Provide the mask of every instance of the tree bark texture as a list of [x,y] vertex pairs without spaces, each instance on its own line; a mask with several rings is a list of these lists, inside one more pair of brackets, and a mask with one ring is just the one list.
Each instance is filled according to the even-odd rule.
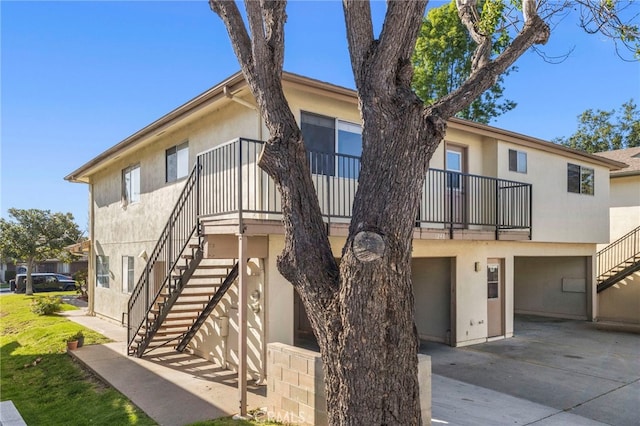
[[210,6],[225,23],[241,67],[271,135],[261,156],[260,165],[275,181],[282,197],[286,247],[278,260],[279,271],[293,285],[300,296],[319,344],[324,366],[329,422],[333,425],[421,425],[417,373],[418,336],[414,323],[414,304],[411,279],[411,249],[413,229],[429,161],[446,132],[446,120],[494,84],[495,79],[535,42],[541,41],[540,32],[549,31],[535,13],[521,34],[514,39],[514,46],[494,61],[482,61],[466,83],[448,97],[426,108],[411,89],[412,69],[410,61],[427,1],[389,1],[382,31],[378,39],[374,38],[369,3],[361,0],[343,0],[351,62],[358,92],[363,129],[363,145],[358,189],[354,201],[352,218],[339,269],[334,260],[311,177],[301,133],[285,99],[281,82],[285,12],[284,1],[245,2],[251,35],[249,36],[235,2],[210,0]]

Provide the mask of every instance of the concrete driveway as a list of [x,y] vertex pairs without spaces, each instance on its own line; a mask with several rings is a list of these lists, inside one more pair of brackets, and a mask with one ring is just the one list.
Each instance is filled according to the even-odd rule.
[[[479,394],[485,392],[506,397],[493,399],[486,409],[494,411],[501,409],[500,404],[511,405],[513,401],[525,400],[543,406],[552,408],[563,414],[572,414],[573,424],[589,424],[593,421],[615,426],[640,425],[640,334],[598,330],[593,323],[578,321],[530,316],[515,316],[515,337],[464,348],[454,348],[434,343],[423,344],[420,351],[431,356],[433,374],[477,390]],[[433,383],[434,401],[434,413],[437,413],[437,402],[438,385],[437,381]],[[469,403],[468,393],[461,404]],[[552,424],[539,420],[531,423]],[[482,415],[476,408],[475,415]],[[456,402],[447,400],[447,404]]]

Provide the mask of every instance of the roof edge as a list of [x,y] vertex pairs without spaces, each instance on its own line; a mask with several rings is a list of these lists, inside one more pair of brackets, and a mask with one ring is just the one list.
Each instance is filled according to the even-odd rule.
[[224,87],[241,83],[246,83],[241,72],[238,71],[223,81],[195,97],[146,126],[100,154],[89,161],[65,177],[64,179],[71,182],[87,183],[86,180],[81,179],[82,175],[105,160],[115,155],[124,149],[132,145],[139,140],[153,133],[174,120],[215,98],[224,92]]
[[[115,156],[123,150],[134,145],[142,139],[153,134],[165,126],[224,94],[224,88],[230,86],[243,86],[247,83],[241,71],[237,71],[229,77],[134,133],[87,162],[63,178],[69,182],[88,183],[88,173],[103,162]],[[545,147],[553,151],[560,151],[571,157],[603,165],[612,170],[618,170],[628,167],[625,163],[571,149],[554,143],[515,132],[458,118],[453,117],[448,120],[448,126],[455,128],[474,128],[487,136],[498,137],[506,141],[521,145],[534,145],[538,148]],[[283,70],[282,77],[283,81],[315,88],[338,95],[357,99],[357,92],[352,89],[289,72]]]
[[513,143],[526,146],[533,145],[538,148],[542,147],[550,151],[559,151],[572,158],[593,162],[607,166],[611,170],[619,170],[629,166],[625,163],[570,148],[551,142],[516,132],[500,128],[455,117],[448,119],[448,125],[453,128],[470,127],[479,130],[486,135],[494,137],[499,136],[500,139]]

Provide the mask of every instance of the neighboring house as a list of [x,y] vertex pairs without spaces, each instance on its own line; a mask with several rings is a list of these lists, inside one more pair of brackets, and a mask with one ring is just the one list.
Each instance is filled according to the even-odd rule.
[[626,167],[610,172],[610,245],[599,246],[598,263],[598,320],[629,324],[640,326],[640,147],[636,147],[599,153],[596,155],[625,163]]
[[[90,306],[96,314],[126,323],[129,328],[129,353],[139,355],[168,341],[234,369],[238,361],[238,326],[247,314],[249,370],[255,379],[264,379],[266,343],[304,344],[312,337],[306,316],[292,288],[277,271],[276,259],[284,244],[279,195],[272,180],[256,165],[263,141],[268,135],[243,76],[237,73],[94,158],[65,178],[70,181],[89,184],[92,255],[90,262]],[[431,160],[413,240],[413,277],[416,325],[421,338],[460,347],[514,335],[514,312],[589,320],[594,318],[596,308],[595,268],[596,245],[609,242],[609,172],[625,166],[617,161],[582,153],[548,142],[485,125],[452,118],[445,139]],[[358,177],[361,136],[357,97],[353,90],[284,72],[283,83],[285,94],[304,134],[310,154],[310,164],[335,256],[340,257]],[[239,274],[246,286],[247,304],[238,303],[238,288],[234,281]],[[230,287],[226,293],[217,289]]]

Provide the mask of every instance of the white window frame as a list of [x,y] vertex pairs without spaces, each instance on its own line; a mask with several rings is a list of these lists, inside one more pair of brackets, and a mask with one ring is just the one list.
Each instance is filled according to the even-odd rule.
[[138,164],[123,169],[122,174],[122,202],[123,206],[136,203],[140,201],[140,165]]
[[104,255],[96,255],[96,287],[109,288],[110,275],[109,272],[109,257]]
[[[575,164],[569,163],[567,165],[567,188],[568,192],[573,193],[587,195],[595,195],[595,169]],[[570,168],[577,168],[572,175]],[[579,180],[576,182],[572,182],[572,178]],[[576,187],[577,183],[577,190],[573,190],[572,187]]]
[[165,183],[173,183],[186,177],[189,173],[189,147],[188,140],[178,145],[173,146],[165,151]]
[[[526,174],[527,172],[527,152],[511,149],[509,149],[509,154],[508,162],[509,170],[514,172]],[[512,159],[514,160],[512,163]]]
[[340,133],[341,131],[362,135],[362,126],[359,124],[351,122],[334,117],[307,111],[301,111],[301,125],[303,115],[316,116],[325,119],[331,120],[334,122],[333,129],[335,133],[333,150],[332,154],[335,156],[335,163],[332,176],[358,179],[359,171],[353,171],[349,170],[345,173],[352,174],[349,176],[342,176],[343,170],[336,154],[355,156],[361,159],[362,153],[362,140],[360,139],[359,153],[357,154],[345,152],[344,144],[341,144]]
[[122,256],[122,289],[123,293],[131,293],[135,284],[134,267],[134,256]]

